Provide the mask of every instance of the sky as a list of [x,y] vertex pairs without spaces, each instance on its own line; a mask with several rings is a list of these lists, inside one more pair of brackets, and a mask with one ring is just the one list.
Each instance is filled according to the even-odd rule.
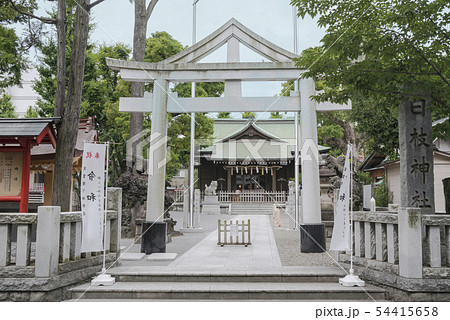
[[[197,14],[197,41],[201,40],[220,27],[233,17],[264,38],[289,51],[294,51],[294,44],[293,11],[289,0],[199,0],[196,6]],[[107,0],[93,8],[91,15],[92,21],[97,25],[91,36],[91,40],[99,44],[112,44],[120,42],[131,46],[133,37],[134,19],[134,5],[128,0]],[[190,46],[192,42],[193,0],[160,0],[157,4],[148,23],[147,36],[157,31],[166,31],[183,44]],[[317,26],[315,21],[308,16],[303,19],[298,19],[298,52],[310,47],[319,45],[325,31]],[[260,83],[246,83],[242,85],[243,96],[273,96],[281,92],[281,83]],[[241,61],[259,61],[263,58],[241,45]],[[221,48],[201,62],[222,62],[226,60],[225,48]],[[40,13],[44,14],[43,9],[50,8],[49,2],[41,0],[42,8]]]

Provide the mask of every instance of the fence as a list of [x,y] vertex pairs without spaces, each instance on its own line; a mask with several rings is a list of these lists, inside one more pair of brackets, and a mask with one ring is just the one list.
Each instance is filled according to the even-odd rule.
[[280,203],[284,203],[287,201],[286,192],[284,191],[269,192],[259,191],[251,192],[253,191],[245,191],[238,193],[234,192],[222,191],[218,191],[219,202],[226,202],[224,203],[233,202],[265,202]]
[[218,242],[217,244],[223,247],[225,245],[243,245],[246,247],[251,244],[250,235],[250,218],[246,224],[243,220],[242,222],[235,221],[233,225],[233,221],[221,221],[219,218],[218,223]]
[[[60,213],[59,207],[46,207],[42,206],[38,208],[38,213],[0,213],[0,284],[8,277],[8,282],[2,284],[3,291],[15,292],[19,286],[21,292],[40,291],[49,291],[81,281],[89,278],[101,269],[103,252],[93,252],[81,253],[81,243],[82,231],[81,212],[66,212]],[[111,262],[118,258],[120,247],[121,201],[121,188],[109,188],[108,193],[108,206],[106,228],[106,237],[105,246],[107,254],[107,261]],[[42,278],[49,279],[47,285],[41,287],[36,285],[36,281],[31,278]],[[53,280],[57,277],[57,281]]]
[[[450,292],[450,281],[446,278],[450,270],[450,216],[437,214],[433,215],[422,215],[420,209],[414,208],[399,208],[398,213],[388,212],[354,212],[354,267],[364,278],[378,283],[410,292],[428,292],[434,295],[445,292]],[[340,254],[340,261],[349,262],[349,254]]]

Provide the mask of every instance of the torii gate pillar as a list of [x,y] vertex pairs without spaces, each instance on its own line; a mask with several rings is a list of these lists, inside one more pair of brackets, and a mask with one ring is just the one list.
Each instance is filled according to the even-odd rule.
[[166,224],[163,220],[164,216],[165,182],[167,139],[167,123],[168,119],[167,112],[167,100],[168,82],[164,79],[160,78],[154,80],[153,99],[154,108],[152,114],[152,122],[149,152],[148,171],[148,185],[146,215],[146,221],[143,225],[141,244],[141,252],[146,254],[157,253],[164,253],[166,250]]
[[319,164],[319,157],[317,135],[316,102],[309,98],[315,94],[315,81],[311,78],[300,80],[300,89],[301,109],[300,113],[302,146],[301,151],[302,193],[302,224],[300,225],[301,251],[305,253],[322,252],[326,251],[325,232],[325,228],[321,220],[320,191]]

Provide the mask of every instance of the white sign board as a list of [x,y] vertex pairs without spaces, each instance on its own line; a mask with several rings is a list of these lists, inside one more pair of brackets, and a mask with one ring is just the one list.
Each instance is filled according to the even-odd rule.
[[104,207],[105,173],[105,155],[106,145],[102,144],[93,144],[85,143],[83,154],[83,163],[81,181],[81,198],[82,220],[82,235],[81,252],[103,251],[103,237]]
[[330,250],[350,250],[350,223],[349,219],[350,199],[350,152],[351,148],[349,145],[348,148],[344,168],[342,178],[342,183],[339,192],[338,198],[336,202],[336,206],[334,220],[333,232],[329,251]]
[[237,237],[238,235],[238,225],[232,225],[234,224],[230,225],[230,231],[231,237]]

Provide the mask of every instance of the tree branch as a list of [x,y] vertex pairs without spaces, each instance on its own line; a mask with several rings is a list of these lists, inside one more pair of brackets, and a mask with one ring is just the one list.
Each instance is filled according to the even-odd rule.
[[29,17],[37,19],[45,23],[50,24],[55,24],[57,23],[57,19],[42,17],[40,17],[28,12],[26,12],[18,8],[12,0],[8,0],[12,6],[14,10],[21,14],[25,15]]
[[419,54],[425,62],[433,68],[441,79],[450,87],[450,83],[436,66],[424,55],[422,51],[417,48],[407,37],[406,35],[400,32],[391,29],[383,28],[381,29],[384,30],[389,31],[399,35]]
[[101,3],[105,1],[106,0],[98,0],[94,2],[88,6],[88,10],[92,9],[92,8]]
[[147,20],[149,19],[151,15],[154,8],[158,2],[160,0],[151,0],[146,10],[146,16]]

